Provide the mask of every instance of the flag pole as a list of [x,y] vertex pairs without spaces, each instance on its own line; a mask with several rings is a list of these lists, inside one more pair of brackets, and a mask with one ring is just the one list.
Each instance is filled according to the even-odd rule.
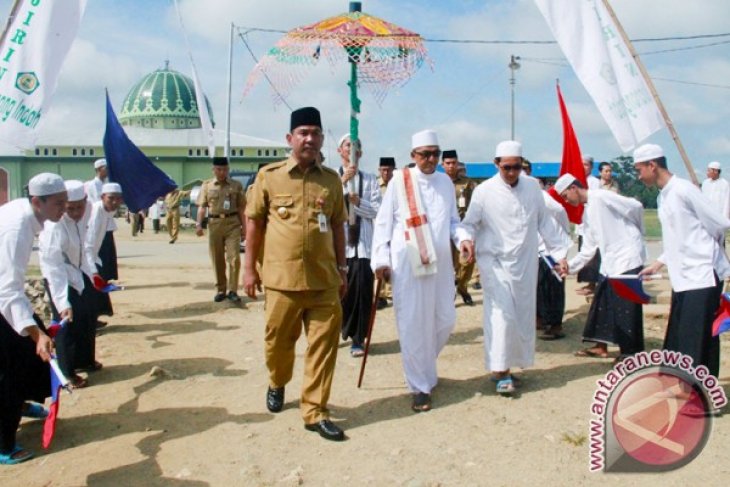
[[235,27],[232,21],[230,27],[229,50],[228,68],[227,79],[227,96],[226,119],[226,130],[224,156],[229,157],[230,156],[231,114],[232,72],[233,48],[234,31]]
[[629,51],[645,81],[652,95],[682,158],[690,178],[695,185],[700,186],[694,169],[684,148],[672,121],[660,98],[656,89],[645,67],[618,19],[608,0],[602,0],[605,7],[615,24],[619,33],[624,41]]
[[15,0],[12,6],[2,33],[0,36],[0,46],[4,42],[12,22],[16,15],[21,3],[21,0]]

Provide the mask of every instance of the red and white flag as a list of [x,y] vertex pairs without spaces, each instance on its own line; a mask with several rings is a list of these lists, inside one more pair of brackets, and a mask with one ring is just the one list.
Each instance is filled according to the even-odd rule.
[[622,150],[628,152],[637,146],[649,136],[665,126],[663,118],[646,82],[621,35],[619,30],[609,13],[603,0],[535,0],[537,6],[545,18],[564,54],[605,120]]
[[88,0],[65,0],[61,1],[16,1],[11,12],[10,21],[0,41],[0,140],[22,149],[30,149],[34,147],[43,116],[47,114],[58,80],[62,65],[75,38]]

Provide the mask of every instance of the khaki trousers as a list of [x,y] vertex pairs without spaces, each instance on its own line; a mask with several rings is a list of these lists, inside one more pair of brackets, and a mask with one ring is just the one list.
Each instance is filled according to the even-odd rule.
[[468,292],[468,284],[472,277],[474,269],[474,262],[467,264],[462,260],[459,250],[452,244],[452,258],[455,274],[455,279],[457,292],[461,294]]
[[[240,254],[241,224],[236,214],[223,219],[215,218],[210,219],[208,225],[209,251],[215,274],[217,292],[224,293],[228,291],[237,292],[240,268]],[[226,269],[228,273],[228,279],[226,279]]]
[[166,224],[168,232],[171,238],[171,240],[176,241],[178,238],[180,222],[180,211],[179,207],[174,209],[168,209],[166,216]]
[[337,288],[307,291],[282,291],[266,288],[265,293],[265,317],[266,321],[265,342],[265,357],[270,377],[270,385],[274,388],[284,387],[292,378],[296,344],[303,328],[306,335],[308,345],[304,355],[304,376],[300,403],[301,413],[305,424],[313,424],[329,417],[327,406],[336,362],[342,317],[342,312],[339,295]]

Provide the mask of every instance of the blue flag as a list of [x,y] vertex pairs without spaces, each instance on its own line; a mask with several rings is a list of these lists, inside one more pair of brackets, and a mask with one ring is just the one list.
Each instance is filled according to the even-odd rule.
[[649,304],[651,301],[651,296],[646,293],[643,288],[642,281],[637,275],[628,276],[617,275],[608,278],[609,283],[617,295],[622,298],[638,304]]
[[106,98],[107,117],[106,128],[103,143],[107,165],[109,181],[119,183],[122,189],[124,202],[131,212],[136,212],[149,208],[158,198],[167,194],[177,187],[176,183],[150,161],[144,154],[126,135],[114,112],[107,91]]

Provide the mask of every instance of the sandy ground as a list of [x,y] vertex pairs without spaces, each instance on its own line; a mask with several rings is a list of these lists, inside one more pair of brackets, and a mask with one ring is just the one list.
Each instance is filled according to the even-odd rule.
[[[475,292],[476,307],[457,306],[458,323],[439,361],[440,382],[434,393],[434,410],[425,414],[413,414],[403,378],[392,307],[379,312],[363,388],[356,387],[360,361],[350,357],[343,342],[331,396],[333,419],[345,429],[349,439],[342,443],[327,442],[303,427],[298,407],[304,339],[300,340],[294,378],[287,388],[286,409],[276,416],[267,412],[264,401],[268,375],[263,360],[263,302],[246,300],[242,306],[212,303],[213,289],[205,241],[187,232],[176,245],[168,245],[166,236],[148,232],[133,240],[122,221],[117,234],[122,280],[127,290],[112,295],[116,313],[98,340],[98,357],[106,367],[90,376],[92,387],[63,395],[57,435],[49,451],[40,451],[41,422],[23,422],[18,442],[38,452],[38,458],[16,467],[0,467],[0,485],[6,486],[339,485],[579,485],[591,483],[664,485],[726,485],[730,475],[730,414],[717,419],[707,447],[695,461],[675,472],[660,474],[607,475],[589,473],[587,436],[590,404],[597,380],[611,368],[610,360],[575,358],[572,353],[581,346],[580,335],[588,307],[584,298],[574,295],[575,280],[568,281],[568,304],[565,319],[567,339],[537,343],[536,366],[524,372],[524,387],[517,398],[498,397],[483,367],[482,294]],[[660,346],[665,323],[666,303],[645,307],[647,349]],[[724,340],[721,382],[727,390],[730,376],[728,341]],[[652,283],[651,291],[665,301],[668,282]]]

